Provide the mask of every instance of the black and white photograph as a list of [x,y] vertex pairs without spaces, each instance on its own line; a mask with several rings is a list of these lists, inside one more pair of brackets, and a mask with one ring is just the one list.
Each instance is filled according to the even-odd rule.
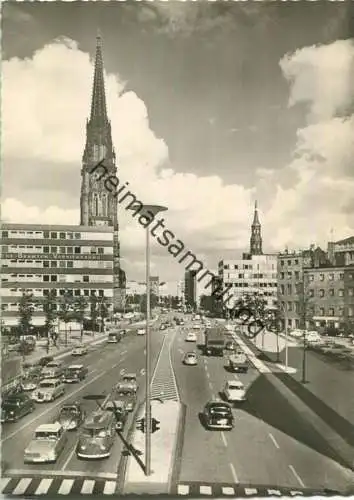
[[181,498],[354,497],[354,3],[350,1],[163,0],[31,1],[6,0],[1,4],[1,318],[1,461],[0,494],[5,498],[76,498],[143,497]]

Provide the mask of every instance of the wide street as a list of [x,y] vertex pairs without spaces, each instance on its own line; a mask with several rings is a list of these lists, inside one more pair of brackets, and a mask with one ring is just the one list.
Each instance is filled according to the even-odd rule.
[[[354,474],[337,461],[324,437],[313,431],[303,414],[291,405],[284,394],[277,389],[270,376],[274,364],[264,361],[264,370],[257,369],[251,363],[247,374],[233,374],[226,370],[226,357],[205,357],[198,348],[202,341],[202,328],[198,332],[197,343],[185,341],[186,333],[192,329],[191,316],[185,316],[185,325],[169,328],[167,332],[158,330],[161,319],[152,329],[152,366],[155,366],[166,334],[163,355],[159,358],[157,379],[153,387],[153,396],[173,397],[177,389],[181,401],[185,406],[185,417],[176,452],[171,493],[179,494],[196,493],[233,495],[241,484],[246,495],[254,495],[263,489],[276,495],[308,489],[322,492],[324,488],[344,492],[354,483]],[[145,373],[145,337],[131,332],[125,336],[119,344],[94,346],[87,355],[79,359],[65,358],[65,364],[82,363],[90,369],[87,379],[78,385],[68,386],[65,396],[50,404],[37,405],[33,413],[14,424],[3,425],[2,440],[3,473],[7,478],[3,493],[34,493],[43,488],[47,494],[90,493],[118,493],[118,472],[124,446],[117,436],[110,458],[103,460],[78,460],[75,453],[77,432],[71,432],[65,449],[55,465],[23,465],[23,451],[37,426],[51,421],[63,403],[77,400],[88,394],[107,393],[125,372],[137,372],[139,382],[139,400],[143,401]],[[219,398],[225,380],[239,378],[247,388],[247,401],[234,408],[235,425],[232,431],[208,431],[201,425],[199,414],[210,399]],[[199,361],[197,366],[182,365],[182,355],[189,351],[197,351]],[[131,415],[123,435],[127,436],[129,428],[134,425]],[[87,411],[95,407],[95,402],[84,401]],[[171,363],[175,377],[168,371]],[[295,359],[291,353],[290,363]]]
[[[63,403],[79,400],[85,395],[107,393],[118,381],[125,372],[137,372],[139,387],[138,396],[139,400],[143,399],[145,375],[145,336],[138,336],[132,332],[126,335],[119,344],[110,344],[104,343],[94,347],[86,356],[79,358],[66,357],[64,361],[65,365],[83,363],[89,370],[88,378],[80,384],[67,385],[66,394],[52,403],[37,405],[33,413],[14,424],[4,424],[2,431],[2,450],[3,474],[31,475],[36,476],[40,474],[56,478],[62,476],[84,478],[92,476],[113,479],[117,479],[117,470],[121,456],[123,445],[117,436],[111,455],[108,459],[99,461],[90,461],[80,460],[76,457],[75,450],[77,439],[77,432],[69,432],[69,440],[58,461],[53,465],[23,465],[23,452],[36,428],[41,424],[50,422],[56,415]],[[154,366],[162,343],[163,335],[152,327],[152,358]],[[84,401],[84,407],[88,412],[96,406],[96,402]],[[61,481],[52,484],[49,492],[54,491]],[[124,435],[128,430],[132,422],[130,416]],[[30,487],[37,488],[37,483],[33,482]],[[4,491],[11,490],[11,484]]]
[[[277,390],[265,374],[261,374],[251,365],[247,374],[231,374],[225,368],[225,358],[199,356],[199,366],[184,366],[181,361],[183,352],[195,349],[192,343],[185,342],[183,332],[175,339],[172,357],[181,399],[187,406],[184,438],[180,464],[179,485],[198,483],[206,485],[243,483],[254,487],[261,485],[277,489],[277,487],[346,489],[353,481],[353,474],[329,457],[330,451],[326,442],[321,436],[314,435],[305,418],[297,412]],[[225,381],[234,378],[239,378],[247,388],[247,401],[234,410],[235,426],[231,432],[209,431],[205,430],[199,421],[199,414],[206,402],[213,398],[218,397]],[[202,341],[200,333],[197,343]]]

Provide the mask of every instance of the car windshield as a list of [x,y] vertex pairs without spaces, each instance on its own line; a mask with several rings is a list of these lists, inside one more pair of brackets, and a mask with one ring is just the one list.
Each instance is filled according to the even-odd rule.
[[2,404],[2,407],[6,409],[12,409],[18,407],[20,405],[20,401],[17,400],[13,401],[8,401],[4,400]]
[[124,390],[122,390],[118,392],[118,396],[124,397],[127,396],[131,396],[133,394],[132,391]]
[[66,414],[70,414],[77,413],[78,411],[77,407],[73,406],[69,406],[71,407],[63,407],[60,412],[62,414],[60,415]]
[[239,390],[244,388],[243,384],[239,383],[240,384],[236,383],[229,383],[228,386],[229,389],[234,390]]
[[59,363],[55,362],[51,362],[47,364],[47,368],[55,368],[59,366]]
[[210,413],[213,414],[224,414],[229,413],[229,408],[223,405],[218,405],[220,406],[214,406],[210,407]]
[[39,384],[41,388],[53,388],[55,384],[50,382],[48,382],[42,381],[44,382],[40,382],[40,384]]
[[67,373],[75,374],[82,369],[80,368],[74,367],[70,367],[66,369]]
[[58,438],[58,433],[54,431],[37,431],[35,434],[35,439],[42,440],[57,440]]
[[93,438],[98,437],[100,438],[108,436],[107,435],[107,430],[103,428],[84,428],[83,431],[83,435]]

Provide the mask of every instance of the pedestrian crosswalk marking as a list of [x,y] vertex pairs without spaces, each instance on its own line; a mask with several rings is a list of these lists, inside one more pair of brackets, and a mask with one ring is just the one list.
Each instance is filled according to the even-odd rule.
[[61,494],[65,495],[69,494],[72,488],[74,481],[73,479],[64,479],[59,489],[58,493]]
[[253,488],[245,488],[245,494],[248,495],[256,495],[257,493],[257,489]]
[[1,491],[0,490],[1,494],[11,480],[11,478],[1,478],[1,481],[0,483]]
[[21,479],[12,493],[14,495],[23,495],[28,487],[32,480],[31,478],[25,478]]
[[103,492],[103,494],[109,495],[114,493],[116,488],[116,483],[113,481],[107,481],[105,484]]
[[187,485],[178,485],[178,494],[185,495],[187,495],[189,492],[189,486]]
[[234,488],[230,487],[223,487],[222,489],[222,493],[228,495],[234,495],[235,493],[235,492]]
[[210,486],[201,486],[200,489],[200,493],[204,495],[211,495],[212,493],[212,487]]
[[81,491],[82,494],[91,494],[93,490],[95,483],[95,481],[91,480],[87,480],[85,481],[84,482]]
[[269,495],[272,495],[281,496],[281,492],[278,490],[269,489],[268,491]]
[[42,479],[38,487],[35,492],[36,495],[45,494],[47,493],[53,481],[53,479]]

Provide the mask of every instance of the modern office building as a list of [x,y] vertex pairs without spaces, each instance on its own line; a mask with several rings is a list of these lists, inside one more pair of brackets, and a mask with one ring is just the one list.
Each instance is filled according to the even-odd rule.
[[197,288],[196,277],[197,273],[198,272],[189,270],[185,272],[185,284],[184,288],[185,306],[193,308],[193,309],[196,308],[197,302]]
[[242,259],[232,260],[222,260],[219,262],[218,275],[222,283],[223,290],[229,290],[223,296],[224,305],[228,308],[232,309],[239,299],[246,295],[251,295],[255,294],[262,295],[266,302],[268,308],[274,308],[277,303],[277,255],[273,254],[253,255],[244,254]]
[[106,226],[97,227],[89,226],[18,224],[7,223],[2,224],[1,252],[1,273],[2,277],[1,298],[2,318],[4,326],[14,326],[18,324],[18,314],[19,302],[24,291],[31,292],[35,300],[35,310],[33,316],[33,325],[43,325],[45,320],[43,309],[43,302],[52,289],[58,298],[66,292],[75,297],[106,297],[111,309],[113,301],[114,255],[114,235],[112,227]]

